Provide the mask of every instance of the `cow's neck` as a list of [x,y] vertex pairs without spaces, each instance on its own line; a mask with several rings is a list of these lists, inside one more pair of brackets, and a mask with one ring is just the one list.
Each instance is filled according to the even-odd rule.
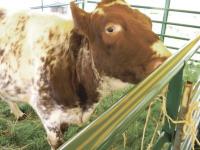
[[102,73],[99,73],[96,68],[93,59],[89,45],[88,41],[83,37],[75,33],[71,36],[71,39],[76,41],[76,45],[75,45],[69,49],[73,50],[72,54],[73,54],[72,58],[73,58],[75,63],[75,67],[76,85],[77,85],[76,90],[81,102],[84,104],[92,104],[96,102],[103,97],[110,94],[112,92],[119,89],[122,89],[128,86],[128,83],[125,83],[118,79],[112,78],[114,77],[109,77]]
[[72,51],[71,56],[73,60],[74,64],[74,73],[76,85],[76,92],[80,99],[80,104],[83,105],[90,105],[96,102],[98,98],[98,94],[97,89],[100,81],[100,77],[96,69],[95,68],[94,64],[89,48],[88,41],[84,37],[80,35],[75,32],[72,32],[71,38],[71,42],[69,43],[74,43],[74,45],[72,44],[70,48],[70,51]]

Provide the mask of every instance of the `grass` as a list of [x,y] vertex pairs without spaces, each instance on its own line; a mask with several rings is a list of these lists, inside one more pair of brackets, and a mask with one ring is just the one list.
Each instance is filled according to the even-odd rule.
[[[14,117],[14,116],[10,114],[9,108],[5,102],[0,101],[0,150],[49,150],[50,148],[47,142],[46,138],[46,134],[40,121],[35,113],[31,107],[25,104],[20,104],[20,109],[27,114],[27,119],[17,122]],[[134,120],[130,127],[126,131],[126,136],[127,140],[125,149],[124,147],[124,140],[122,135],[116,135],[115,139],[109,149],[118,150],[139,150],[140,148],[142,134],[146,117],[147,112],[145,110],[138,118],[137,120]],[[115,92],[111,95],[103,99],[103,100],[98,106],[95,112],[92,116],[90,120],[91,121],[98,117],[101,114],[116,102],[121,96],[125,94],[128,89],[123,89],[125,90]],[[150,120],[148,124],[145,136],[144,146],[145,150],[152,137],[153,132],[155,127],[155,124],[159,115],[160,104],[157,103],[153,106]],[[189,80],[196,81],[197,77],[199,77],[200,73],[200,63],[189,63],[186,67],[184,74],[184,78]],[[68,130],[63,137],[67,140],[73,136],[78,132],[85,127],[70,126]]]

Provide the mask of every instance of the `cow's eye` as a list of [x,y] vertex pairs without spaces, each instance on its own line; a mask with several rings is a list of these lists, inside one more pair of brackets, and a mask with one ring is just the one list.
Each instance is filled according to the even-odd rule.
[[107,24],[105,28],[105,32],[108,34],[111,34],[116,33],[121,31],[122,29],[121,25],[117,24],[110,23],[108,24]]
[[108,27],[106,30],[107,32],[112,33],[114,30],[114,28],[112,27]]

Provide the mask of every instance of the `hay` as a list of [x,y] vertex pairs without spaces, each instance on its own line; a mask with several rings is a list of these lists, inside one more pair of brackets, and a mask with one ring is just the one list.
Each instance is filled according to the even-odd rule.
[[188,106],[188,111],[185,116],[185,119],[183,120],[175,120],[173,119],[167,114],[166,105],[167,100],[165,96],[162,95],[157,98],[149,105],[146,119],[143,131],[143,133],[141,145],[141,150],[143,150],[144,146],[144,141],[145,133],[149,119],[150,119],[151,109],[153,104],[157,101],[161,102],[161,110],[159,118],[160,121],[159,122],[157,121],[155,129],[150,142],[148,145],[147,150],[148,150],[152,149],[154,142],[155,137],[160,123],[163,124],[165,119],[169,122],[171,122],[174,124],[183,124],[183,131],[184,137],[188,137],[187,136],[191,137],[192,145],[192,149],[194,150],[194,146],[195,142],[200,146],[200,143],[199,138],[198,140],[196,136],[197,130],[195,120],[193,119],[193,115],[195,111],[199,111],[200,109],[200,102],[198,101],[192,101]]
[[[163,112],[164,116],[173,123],[176,124],[183,124],[183,134],[186,136],[184,137],[189,136],[190,136],[192,141],[192,149],[194,150],[194,144],[196,140],[196,142],[200,147],[200,142],[197,138],[196,136],[197,130],[195,122],[195,120],[193,120],[193,115],[194,111],[196,111],[200,110],[200,102],[196,101],[192,101],[189,105],[188,112],[186,113],[185,120],[180,120],[178,121],[174,120],[167,114],[166,109],[165,107],[165,109],[163,108],[164,111]],[[165,105],[166,105],[166,102],[162,103]]]
[[126,131],[122,134],[123,138],[123,146],[125,150],[127,143],[128,140]]
[[143,150],[144,144],[144,142],[145,134],[148,122],[150,117],[152,105],[156,102],[154,101],[152,102],[151,102],[148,108],[147,116],[145,122],[144,128],[143,131],[141,143],[141,150]]

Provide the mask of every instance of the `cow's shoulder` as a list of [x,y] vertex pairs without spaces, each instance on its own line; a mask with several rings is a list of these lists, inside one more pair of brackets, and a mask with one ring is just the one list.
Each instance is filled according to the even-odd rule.
[[[63,51],[63,47],[64,48],[66,49],[68,46],[69,40],[69,34],[73,27],[73,22],[70,20],[65,19],[64,17],[56,14],[50,13],[45,13],[31,12],[29,19],[27,23],[27,27],[26,31],[27,33],[27,39],[29,39],[30,45],[35,45],[38,47],[33,47],[33,49],[41,49],[44,51],[51,50],[52,48],[54,52],[59,50]],[[62,48],[58,47],[61,46]]]

